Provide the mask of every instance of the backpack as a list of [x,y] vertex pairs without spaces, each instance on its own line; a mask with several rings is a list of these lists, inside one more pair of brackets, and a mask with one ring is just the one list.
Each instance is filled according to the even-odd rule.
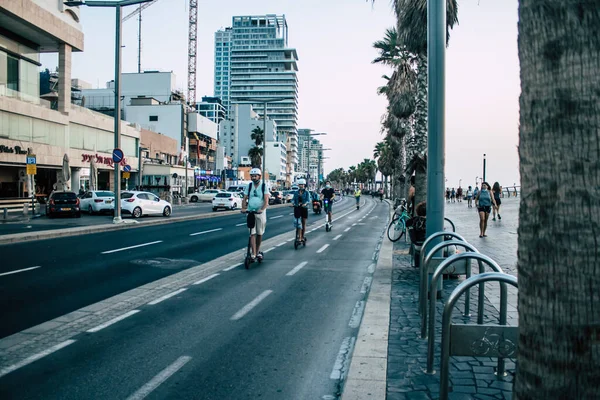
[[[250,197],[251,187],[252,189],[253,183],[248,185],[248,191],[247,196]],[[263,181],[262,185],[262,189],[263,197],[264,199],[265,191],[265,184]]]

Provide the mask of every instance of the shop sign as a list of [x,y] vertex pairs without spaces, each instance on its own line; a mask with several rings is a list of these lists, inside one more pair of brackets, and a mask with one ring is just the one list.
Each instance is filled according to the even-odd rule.
[[7,153],[23,155],[27,154],[27,150],[22,148],[18,146],[11,147],[3,145],[0,145],[0,153]]
[[[111,167],[114,167],[114,163],[112,157],[106,157],[96,154],[82,154],[82,162],[86,163],[91,162],[92,158],[95,158],[96,163],[98,164],[102,164],[107,165]],[[128,164],[127,163],[125,158],[124,157],[119,164],[123,166]]]

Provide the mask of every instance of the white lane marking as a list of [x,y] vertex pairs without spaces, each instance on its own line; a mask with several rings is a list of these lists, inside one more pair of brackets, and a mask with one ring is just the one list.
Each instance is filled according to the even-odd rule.
[[40,266],[33,266],[35,267],[31,267],[18,270],[10,271],[11,272],[0,273],[0,276],[9,275],[27,271],[37,269],[42,267]]
[[352,226],[356,226],[357,224],[358,223],[353,223]]
[[286,243],[285,241],[281,243],[276,246],[277,247],[287,244]]
[[275,249],[277,247],[273,247],[271,248],[270,248],[264,251],[263,253],[267,253]]
[[219,273],[215,273],[200,280],[193,283],[192,285],[198,285],[203,283],[209,280],[214,278],[219,275]]
[[234,269],[241,265],[241,263],[236,263],[238,264],[235,264],[231,266],[224,269],[222,270],[225,271],[229,271]]
[[350,361],[350,355],[354,346],[355,341],[355,337],[347,337],[343,339],[343,340],[331,373],[330,379],[337,380],[341,380],[347,370],[348,366],[346,363]]
[[332,239],[335,241],[339,239],[342,235],[343,234],[340,234],[338,235],[334,238]]
[[348,232],[351,228],[352,227],[349,227],[345,229],[344,232]]
[[206,230],[208,231],[199,232],[191,234],[189,235],[192,236],[200,235],[204,234],[219,231],[223,229],[224,228],[216,228],[218,229]]
[[241,223],[239,224],[234,225],[237,227],[247,225],[247,223]]
[[88,330],[86,332],[90,333],[94,333],[99,331],[109,326],[126,318],[139,312],[141,311],[139,310],[132,310],[128,312],[112,319],[106,322]]
[[305,261],[305,262],[300,263],[300,264],[286,274],[288,276],[292,276],[301,269],[305,266],[306,266],[308,262]]
[[371,274],[374,273],[376,265],[377,264],[373,263],[368,266],[367,272]]
[[323,245],[318,251],[317,249],[317,253],[321,253],[322,252],[329,247],[329,244],[327,244]]
[[276,216],[269,218],[272,219],[276,219],[281,218],[284,216],[282,215],[278,215],[280,216]]
[[363,284],[361,287],[361,293],[364,294],[367,292],[372,282],[373,278],[371,277],[365,277]]
[[188,356],[183,356],[178,358],[175,362],[163,370],[137,391],[126,399],[129,400],[139,400],[143,399],[149,395],[153,391],[187,363],[192,359]]
[[153,245],[154,244],[161,243],[162,241],[163,240],[158,240],[160,241],[157,241],[141,244],[127,247],[113,250],[105,251],[100,254],[108,254],[123,251],[136,248]]
[[183,292],[187,290],[186,288],[182,288],[182,289],[177,290],[166,295],[160,297],[148,303],[150,305],[155,305],[174,296]]
[[238,320],[242,318],[243,317],[255,307],[263,300],[274,291],[270,290],[266,290],[249,303],[236,313],[229,319],[234,320]]
[[349,322],[349,327],[352,328],[358,328],[360,325],[362,317],[364,311],[365,303],[364,301],[358,301],[356,304],[352,314],[352,316]]
[[293,211],[292,213],[287,214],[289,215],[294,215]]
[[75,342],[75,340],[66,340],[43,351],[39,353],[33,355],[17,363],[7,367],[0,370],[0,378],[16,370],[34,362],[63,348]]

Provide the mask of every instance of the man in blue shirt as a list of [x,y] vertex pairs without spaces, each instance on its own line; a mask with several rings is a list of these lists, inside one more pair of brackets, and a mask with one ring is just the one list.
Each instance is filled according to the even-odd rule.
[[264,254],[260,251],[260,247],[266,226],[266,209],[269,203],[269,193],[266,189],[265,184],[260,182],[261,178],[261,170],[258,168],[253,168],[250,172],[251,179],[252,181],[245,192],[244,198],[242,204],[242,213],[251,212],[255,212],[255,226],[251,232],[251,237],[252,259],[258,258],[262,260]]

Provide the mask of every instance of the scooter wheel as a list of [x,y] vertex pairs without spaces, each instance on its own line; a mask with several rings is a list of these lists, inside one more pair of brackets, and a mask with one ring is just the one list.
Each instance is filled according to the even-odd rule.
[[246,256],[244,263],[244,265],[245,269],[249,269],[250,263],[250,259],[247,257]]
[[294,246],[295,250],[297,250],[299,245],[299,243],[297,240],[294,242]]

